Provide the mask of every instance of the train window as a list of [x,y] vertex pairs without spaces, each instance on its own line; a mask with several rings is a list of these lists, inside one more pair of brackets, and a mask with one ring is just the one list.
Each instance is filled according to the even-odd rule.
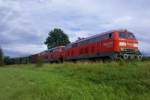
[[108,34],[106,34],[102,36],[102,40],[108,39]]
[[88,44],[89,40],[85,40],[81,42],[80,41],[79,45],[84,45]]
[[91,39],[90,38],[89,42],[92,43],[100,41],[102,39],[100,37],[96,37]]
[[127,34],[125,33],[119,33],[119,37],[122,38],[127,38]]
[[109,38],[113,38],[113,34],[111,32],[109,35]]
[[75,43],[73,44],[72,45],[73,48],[77,47],[77,43]]
[[89,43],[93,43],[94,41],[94,39],[90,39],[89,42]]
[[83,40],[82,45],[85,45],[86,43],[86,41],[84,41]]
[[132,33],[128,33],[128,38],[135,39],[135,37]]
[[86,40],[85,42],[84,40],[84,45],[88,44],[88,40]]
[[100,37],[96,37],[95,39],[94,37],[94,41],[97,42],[101,40]]
[[95,42],[95,39],[93,38],[88,41],[91,43]]
[[79,42],[80,47],[83,43],[84,42]]
[[80,42],[79,44],[80,46],[83,45],[83,42]]
[[68,44],[65,49],[66,50],[72,48],[72,45],[70,44]]

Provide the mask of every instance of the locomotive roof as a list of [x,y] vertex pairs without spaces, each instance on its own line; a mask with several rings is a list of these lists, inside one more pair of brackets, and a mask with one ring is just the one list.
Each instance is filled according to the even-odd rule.
[[128,30],[124,29],[121,29],[119,30],[113,30],[101,33],[95,35],[85,38],[84,38],[80,40],[75,41],[75,42],[70,43],[70,45],[76,43],[77,43],[90,39],[103,35],[114,32],[124,32]]

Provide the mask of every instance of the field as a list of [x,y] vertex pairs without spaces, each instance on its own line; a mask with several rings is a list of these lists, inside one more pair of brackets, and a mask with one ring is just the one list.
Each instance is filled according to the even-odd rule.
[[35,67],[35,65],[27,64],[29,65],[14,65],[2,67],[0,69],[0,100],[150,100],[150,64],[149,60],[144,62],[129,62],[131,63],[123,62],[119,62],[103,63],[97,62],[99,63],[91,63],[85,62],[57,64],[44,64],[43,67]]

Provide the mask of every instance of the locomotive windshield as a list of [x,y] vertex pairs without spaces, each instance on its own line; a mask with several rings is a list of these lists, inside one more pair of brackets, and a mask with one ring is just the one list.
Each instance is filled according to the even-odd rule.
[[119,33],[119,37],[122,38],[127,38],[127,34],[123,33]]
[[135,39],[135,37],[132,33],[128,33],[128,38]]
[[131,33],[119,33],[119,37],[122,38],[126,38],[135,39],[135,36]]

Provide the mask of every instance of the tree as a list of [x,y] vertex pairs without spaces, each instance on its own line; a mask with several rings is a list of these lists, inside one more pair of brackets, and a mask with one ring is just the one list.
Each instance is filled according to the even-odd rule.
[[56,28],[55,29],[49,32],[49,35],[46,40],[45,43],[46,44],[48,49],[58,46],[66,45],[66,44],[70,43],[68,36],[60,29]]
[[3,66],[4,64],[4,57],[2,48],[0,48],[0,66]]
[[5,56],[4,59],[4,64],[7,65],[13,64],[13,63],[12,59],[8,56]]

